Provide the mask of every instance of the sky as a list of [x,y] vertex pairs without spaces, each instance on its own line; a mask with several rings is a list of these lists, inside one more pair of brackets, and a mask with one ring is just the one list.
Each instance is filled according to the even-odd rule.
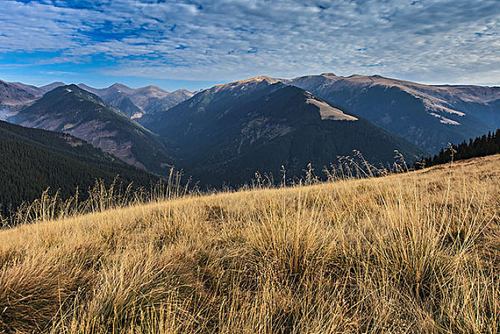
[[220,0],[214,1],[176,0],[0,0],[0,79],[41,85],[56,81],[71,83],[84,83],[100,88],[118,81],[134,87],[154,84],[169,90],[181,88],[196,90],[220,83],[261,75],[285,78],[328,72],[346,76],[354,74],[371,75],[375,74],[426,83],[500,85],[500,0]]

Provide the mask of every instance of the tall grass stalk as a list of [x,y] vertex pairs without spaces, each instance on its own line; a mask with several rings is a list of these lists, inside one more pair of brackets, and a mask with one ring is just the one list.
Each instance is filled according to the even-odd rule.
[[52,192],[50,188],[45,190],[38,199],[31,202],[22,204],[10,217],[0,217],[0,227],[11,227],[26,224],[59,220],[82,214],[103,212],[107,210],[136,205],[173,199],[196,193],[196,189],[190,187],[190,181],[183,182],[181,172],[177,171],[172,168],[167,178],[161,180],[154,184],[148,189],[137,187],[132,183],[125,184],[118,176],[109,185],[102,180],[96,180],[95,184],[83,193],[77,188],[73,196],[62,198],[58,191]]
[[[282,188],[266,188],[191,197],[169,189],[161,192],[177,198],[119,208],[124,203],[94,200],[95,213],[62,218],[56,213],[57,221],[25,225],[0,231],[0,332],[15,333],[319,333],[499,333],[500,323],[500,253],[500,155],[413,172],[366,179],[343,179],[328,183]],[[53,211],[49,202],[43,206],[48,220]],[[104,194],[116,196],[119,191],[107,189]]]

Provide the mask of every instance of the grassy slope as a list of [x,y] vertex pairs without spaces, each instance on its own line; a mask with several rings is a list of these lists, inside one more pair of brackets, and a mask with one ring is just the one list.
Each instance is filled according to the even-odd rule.
[[186,333],[331,333],[335,332],[448,333],[498,333],[500,308],[499,252],[500,246],[500,155],[405,174],[370,180],[341,181],[324,185],[276,190],[258,190],[177,200],[121,209],[54,222],[24,226],[0,232],[0,330],[38,331],[82,333]]

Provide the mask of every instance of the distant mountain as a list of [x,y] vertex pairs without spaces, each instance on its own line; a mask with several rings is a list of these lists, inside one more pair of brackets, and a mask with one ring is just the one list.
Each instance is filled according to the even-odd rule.
[[145,100],[141,101],[139,100],[140,94],[136,94],[132,100],[144,110],[146,114],[153,114],[153,113],[165,111],[190,98],[193,96],[193,93],[187,90],[183,89],[178,89],[180,90],[173,91],[162,97],[151,97]]
[[83,89],[92,93],[100,97],[105,102],[109,105],[114,107],[124,114],[129,118],[135,119],[142,116],[144,112],[136,105],[132,101],[129,96],[134,90],[124,85],[119,84],[115,84],[107,88],[99,89],[93,88],[84,84],[79,84],[78,86]]
[[67,134],[57,133],[43,130],[26,128],[0,121],[0,213],[6,213],[15,208],[24,201],[31,201],[40,195],[49,186],[53,191],[60,190],[62,197],[73,195],[76,187],[85,190],[94,183],[97,178],[109,183],[118,175],[123,182],[127,183],[132,182],[138,186],[149,186],[151,182],[156,182],[157,177],[153,176],[128,165],[110,155],[106,154],[83,141]]
[[57,82],[42,87],[38,87],[17,82],[6,82],[0,80],[0,120],[6,120],[16,114],[21,109],[27,105],[32,103],[46,92],[64,84]]
[[50,84],[43,86],[39,87],[18,82],[7,82],[0,80],[0,103],[5,104],[16,104],[29,102],[35,100],[40,97],[47,92],[61,86],[64,86],[65,84],[61,82],[54,82]]
[[74,85],[59,87],[47,93],[33,104],[23,109],[13,117],[9,118],[9,121],[23,126],[67,133],[84,140],[110,154],[133,166],[159,174],[165,174],[171,161],[164,147],[154,134],[109,107],[97,96]]
[[155,86],[150,86],[134,89],[122,84],[115,84],[107,88],[99,89],[93,88],[84,84],[78,84],[79,87],[95,94],[102,98],[106,103],[118,109],[130,118],[135,119],[140,119],[144,114],[148,114],[166,110],[191,97],[193,94],[186,90],[177,90],[173,92],[167,92]]
[[0,120],[6,120],[11,117],[15,115],[21,108],[37,99],[37,96],[35,94],[36,87],[31,88],[29,87],[24,87],[24,85],[15,83],[10,83],[0,80]]
[[355,75],[348,77],[343,77],[328,73],[318,75],[306,76],[286,81],[289,83],[306,90],[349,113],[363,117],[393,134],[400,136],[417,145],[429,152],[436,152],[449,142],[458,143],[469,138],[500,128],[500,87],[460,86],[433,86],[375,76],[363,76]]
[[25,85],[18,83],[10,83],[0,80],[0,105],[16,105],[21,104],[32,101],[37,98],[37,87]]
[[171,93],[163,90],[158,87],[151,85],[133,90],[129,94],[133,102],[139,106],[139,107],[147,112],[149,104],[153,101],[158,101],[169,96]]
[[38,87],[39,92],[41,93],[40,96],[56,88],[67,85],[63,82],[53,82],[53,83]]
[[347,114],[309,93],[297,87],[286,85],[269,77],[257,77],[211,88],[197,94],[190,99],[164,112],[144,116],[143,124],[161,136],[174,153],[179,166],[184,168],[204,185],[219,186],[224,183],[232,185],[242,184],[254,177],[256,171],[272,174],[278,178],[282,164],[286,168],[288,177],[302,175],[305,167],[310,162],[319,170],[337,160],[338,155],[352,155],[353,150],[360,150],[369,161],[377,163],[393,162],[395,148],[412,160],[421,152],[414,146],[357,117]]

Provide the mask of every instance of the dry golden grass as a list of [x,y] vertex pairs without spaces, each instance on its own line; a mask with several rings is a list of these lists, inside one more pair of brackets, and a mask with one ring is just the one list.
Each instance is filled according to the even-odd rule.
[[306,187],[256,190],[186,198],[113,210],[67,219],[22,226],[0,232],[0,332],[11,333],[435,333],[498,333],[500,321],[500,159],[499,155],[420,171],[374,179],[343,181]]

